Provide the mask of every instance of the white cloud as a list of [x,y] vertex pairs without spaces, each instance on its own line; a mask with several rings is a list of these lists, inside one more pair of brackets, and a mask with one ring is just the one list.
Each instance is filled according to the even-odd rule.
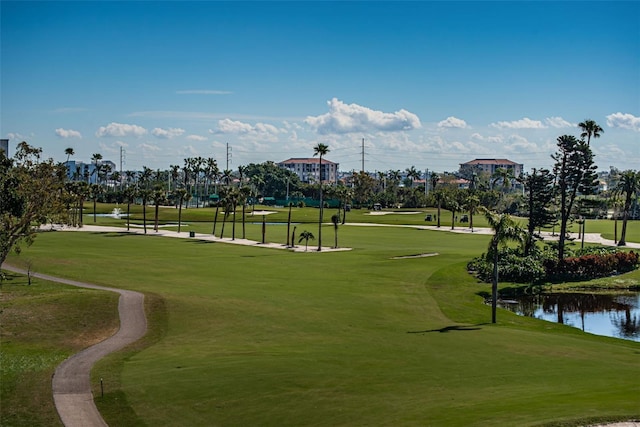
[[640,118],[628,113],[624,114],[620,112],[606,116],[607,120],[607,125],[611,127],[618,127],[635,131],[640,133]]
[[194,141],[206,141],[207,139],[206,137],[194,134],[191,134],[186,137],[187,140]]
[[446,119],[439,122],[437,126],[440,128],[461,128],[463,129],[468,127],[466,121],[463,120],[452,116],[451,116]]
[[253,128],[250,124],[238,121],[234,121],[227,118],[218,121],[218,130],[210,130],[210,133],[220,133],[243,134],[250,133]]
[[577,127],[577,124],[571,123],[565,120],[561,117],[550,117],[545,119],[545,123],[549,126],[556,128]]
[[142,149],[145,153],[162,151],[161,150],[161,148],[155,145],[150,144],[146,143],[143,143],[138,145],[138,147]]
[[209,132],[213,134],[232,134],[256,138],[275,140],[279,134],[287,133],[287,129],[282,129],[270,124],[262,123],[257,123],[254,125],[239,121],[235,121],[227,118],[218,121],[218,126],[216,130],[210,129]]
[[509,136],[506,142],[506,151],[513,153],[528,152],[535,152],[539,150],[536,144],[529,141],[524,137],[515,134]]
[[131,136],[140,137],[148,133],[145,128],[135,125],[128,124],[124,124],[112,122],[105,127],[100,127],[96,133],[97,137],[111,136],[120,137]]
[[80,132],[75,130],[70,129],[57,128],[55,131],[56,135],[63,138],[82,138],[82,136]]
[[333,99],[327,102],[329,109],[328,113],[318,116],[308,116],[304,121],[320,134],[327,134],[336,133],[341,134],[353,132],[362,132],[383,131],[390,132],[411,130],[422,127],[420,121],[417,115],[403,109],[393,113],[385,113],[355,104],[346,104],[334,97]]
[[502,136],[491,136],[485,137],[478,133],[474,133],[469,137],[473,140],[484,142],[495,143],[500,143],[504,142],[504,140]]
[[19,133],[8,133],[7,136],[8,139],[14,140],[18,140],[23,141],[27,139],[28,138]]
[[171,128],[165,129],[159,128],[155,128],[151,131],[153,135],[159,138],[167,139],[171,139],[175,137],[180,136],[184,134],[185,130],[180,128]]
[[234,93],[229,91],[215,90],[179,90],[175,92],[177,93],[175,94],[190,94],[211,95],[224,95],[230,94]]
[[530,119],[526,117],[520,120],[512,121],[500,121],[496,123],[491,123],[491,127],[502,129],[506,128],[509,129],[542,129],[547,127],[540,121]]

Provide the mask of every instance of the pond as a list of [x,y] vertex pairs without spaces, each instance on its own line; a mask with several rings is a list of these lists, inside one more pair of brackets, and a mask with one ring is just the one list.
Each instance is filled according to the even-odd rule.
[[525,297],[517,301],[503,301],[500,305],[520,315],[527,316],[572,326],[593,334],[625,339],[640,342],[640,292],[627,292],[629,293],[605,294],[583,293],[559,293]]

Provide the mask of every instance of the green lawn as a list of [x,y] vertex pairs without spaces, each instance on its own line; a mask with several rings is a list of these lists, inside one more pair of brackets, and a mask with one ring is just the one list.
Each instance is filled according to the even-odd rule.
[[[579,421],[639,417],[640,344],[585,334],[574,328],[516,316],[501,309],[498,314],[499,325],[489,325],[490,311],[477,294],[490,288],[465,274],[466,261],[484,251],[490,237],[396,228],[340,227],[340,245],[354,248],[351,252],[299,253],[269,249],[136,235],[80,233],[43,233],[32,247],[8,261],[18,263],[29,259],[35,270],[75,279],[141,291],[151,296],[148,308],[153,330],[143,344],[105,360],[94,370],[95,395],[99,396],[98,378],[105,379],[106,395],[96,400],[110,425],[190,425],[436,425],[577,425]],[[284,242],[286,226],[276,225],[267,228],[268,240]],[[392,260],[392,256],[439,253],[432,257]],[[323,228],[325,245],[333,241],[332,225]],[[306,228],[317,234],[317,224],[298,224],[298,233]],[[248,231],[256,241],[261,226],[250,225]],[[194,222],[191,229],[208,229],[212,223]],[[308,209],[309,217],[318,210]]]

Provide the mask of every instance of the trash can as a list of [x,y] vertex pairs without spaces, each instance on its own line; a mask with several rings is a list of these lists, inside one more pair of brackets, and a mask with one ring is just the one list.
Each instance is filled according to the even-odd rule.
[[195,233],[194,231],[190,231],[189,233],[189,237],[193,238],[194,236],[195,238]]

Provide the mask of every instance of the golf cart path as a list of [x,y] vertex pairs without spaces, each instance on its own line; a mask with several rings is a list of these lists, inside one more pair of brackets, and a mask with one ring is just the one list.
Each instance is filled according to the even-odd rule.
[[[187,239],[248,246],[285,250],[296,252],[317,252],[317,246],[310,243],[308,249],[305,244],[300,244],[293,246],[288,246],[279,243],[267,242],[263,243],[256,241],[247,239],[226,237],[222,238],[210,234],[200,233],[194,233],[192,238],[189,232],[182,231],[181,233],[159,227],[157,231],[153,230],[152,226],[148,226],[146,234],[143,228],[132,225],[128,231],[126,227],[112,226],[84,225],[80,228],[55,224],[47,224],[39,228],[44,231],[52,230],[59,231],[77,231],[105,233],[114,232],[118,233],[143,234],[150,236],[157,236]],[[352,249],[347,247],[340,247],[336,248],[323,246],[321,252],[349,251]]]
[[[116,292],[120,294],[118,307],[120,322],[120,327],[117,333],[99,343],[87,348],[63,361],[56,369],[52,381],[52,387],[55,406],[61,420],[65,427],[79,427],[108,426],[96,408],[91,390],[90,373],[93,366],[97,361],[109,354],[119,350],[143,337],[148,329],[144,309],[144,295],[138,292],[100,286],[32,272],[32,276],[45,280],[85,288]],[[6,264],[2,267],[7,270],[26,275],[26,271]]]
[[[355,226],[390,227],[412,228],[416,229],[449,232],[465,234],[489,235],[494,233],[491,228],[475,227],[473,229],[466,227],[459,227],[453,228],[444,226],[440,227],[429,225],[406,225],[388,224],[366,223],[347,223],[344,225]],[[612,240],[603,238],[601,234],[597,233],[584,233],[584,241],[587,243],[594,243],[606,246],[617,246],[617,243]],[[558,240],[558,235],[550,232],[541,232],[540,234],[544,240]],[[626,241],[625,248],[631,248],[640,249],[640,243],[634,243]],[[569,233],[569,237],[574,241],[579,242],[582,237],[577,233]]]

